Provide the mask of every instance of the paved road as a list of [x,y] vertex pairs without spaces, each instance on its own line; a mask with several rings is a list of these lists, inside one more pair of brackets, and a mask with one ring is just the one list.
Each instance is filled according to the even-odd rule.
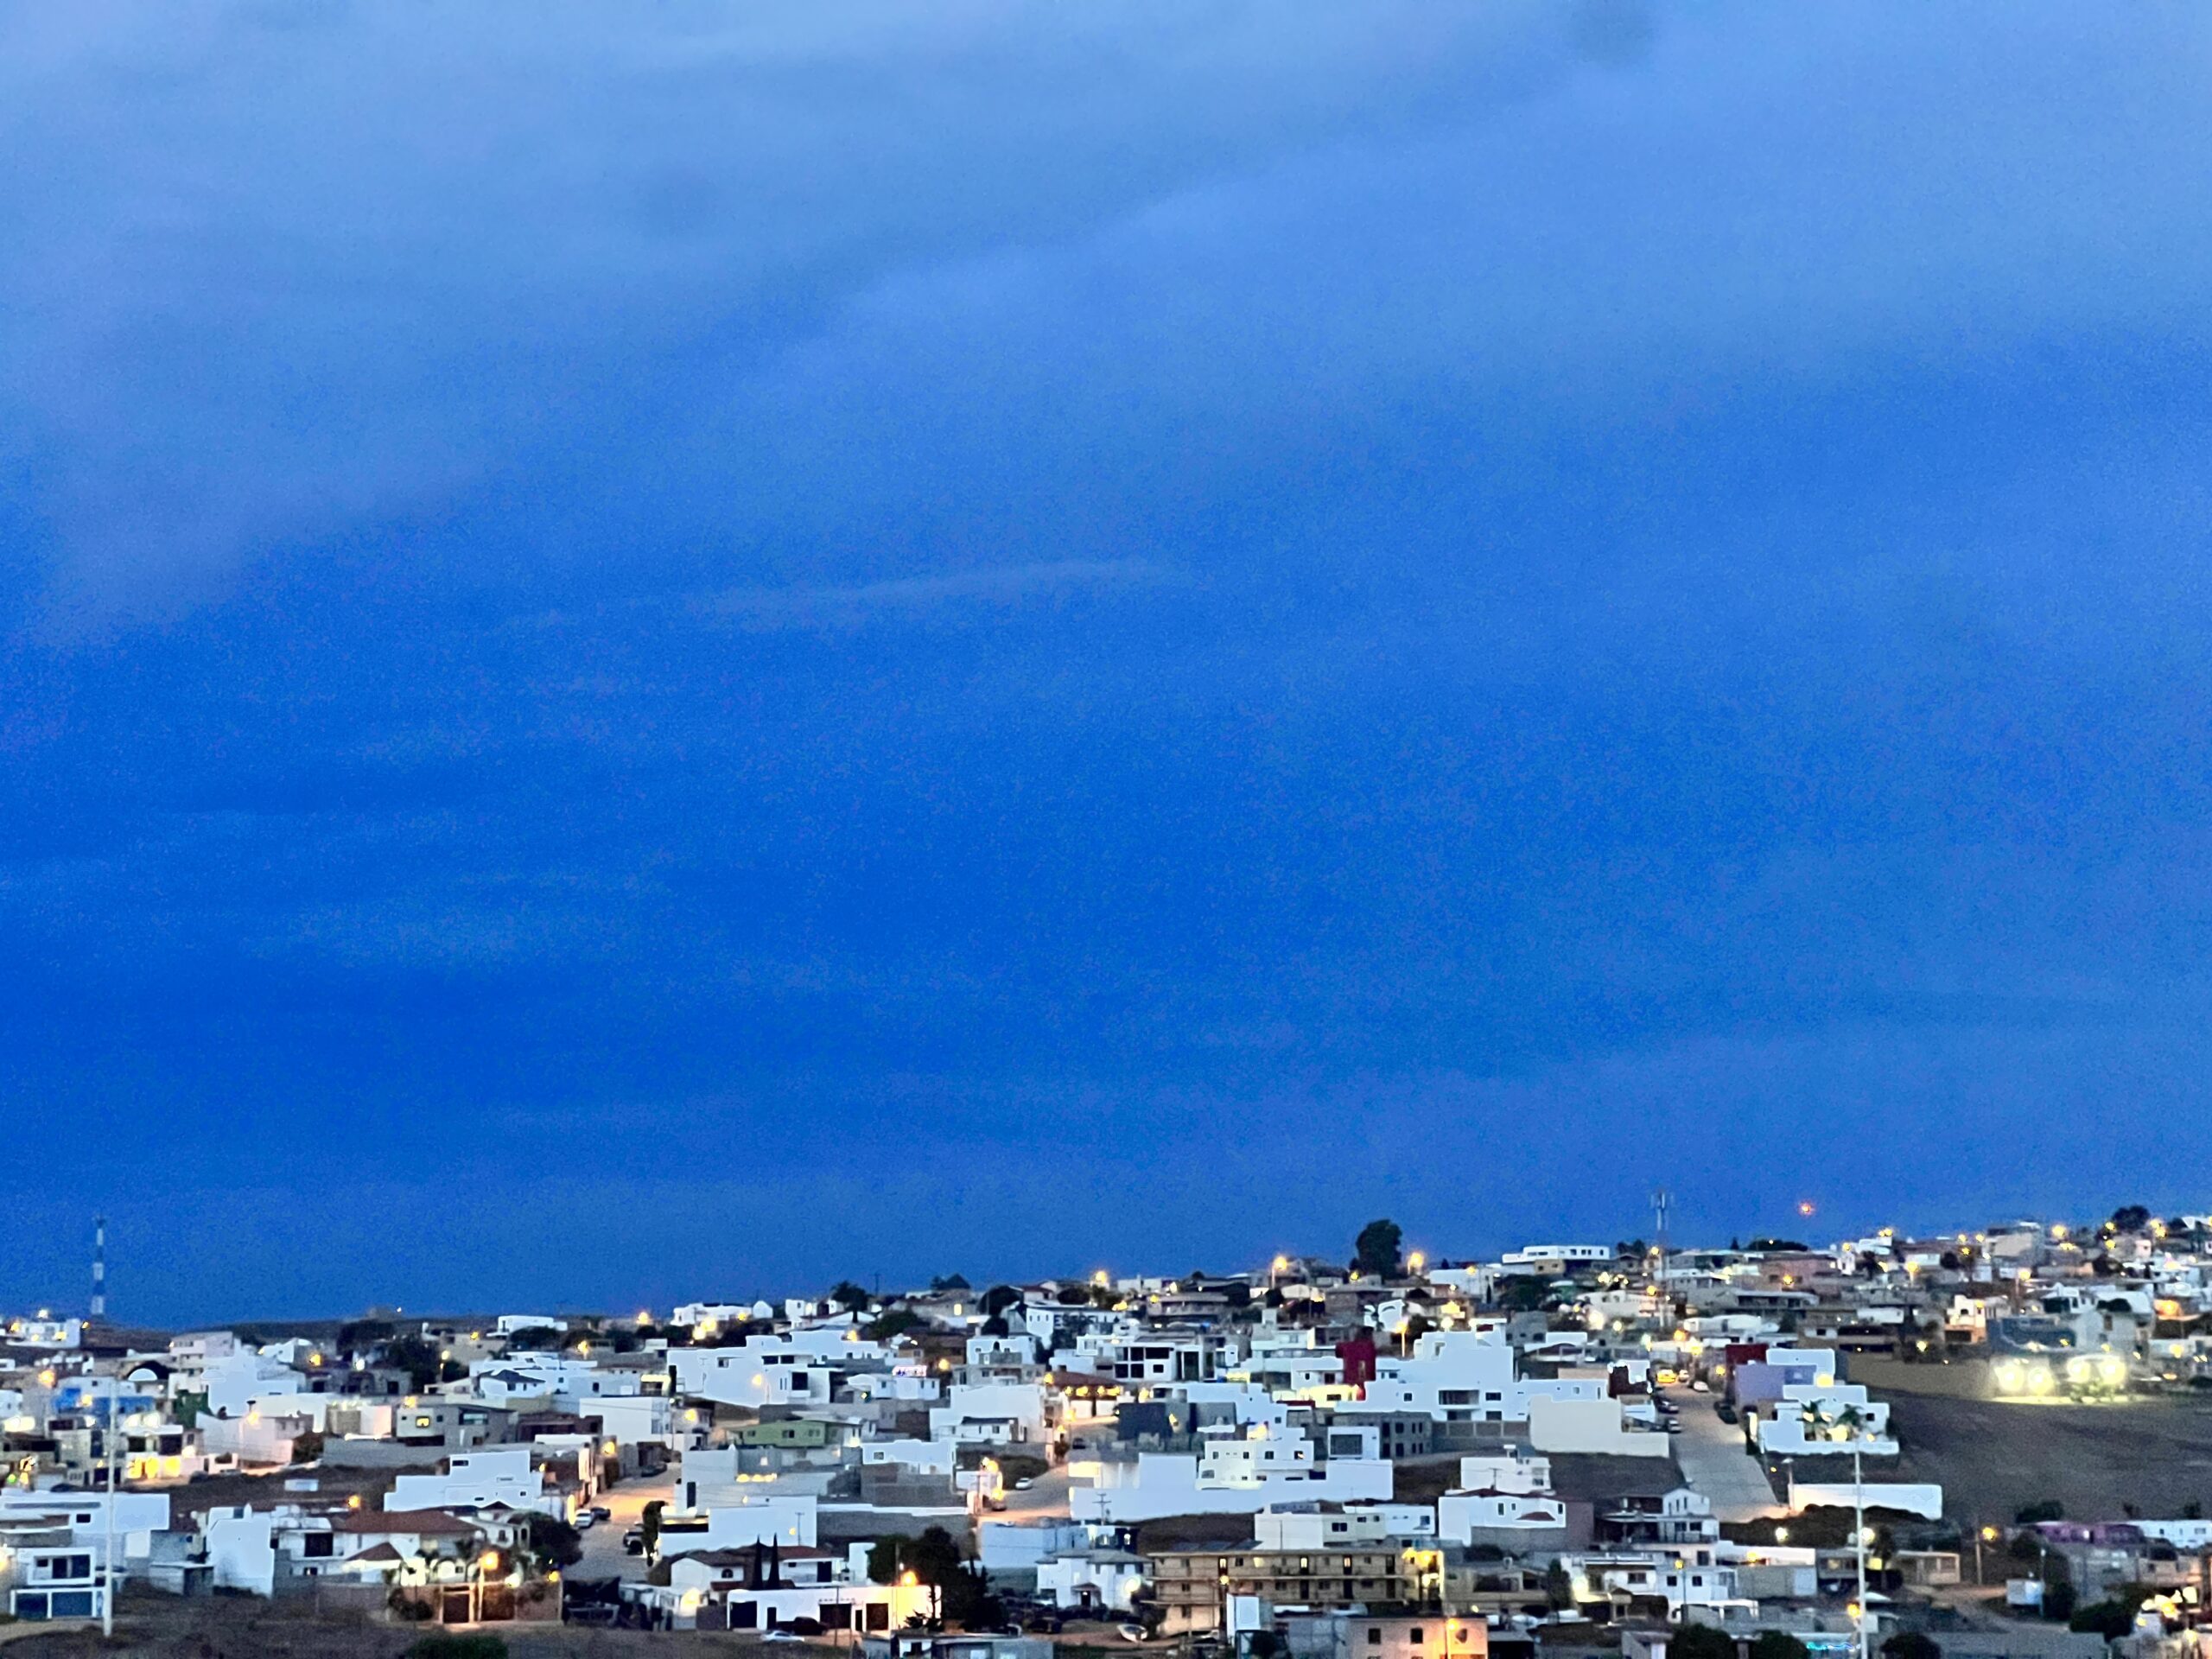
[[600,1522],[583,1533],[583,1557],[570,1571],[574,1577],[589,1580],[619,1578],[627,1580],[643,1580],[649,1565],[644,1557],[626,1554],[620,1541],[624,1531],[639,1521],[645,1503],[656,1498],[665,1502],[672,1497],[673,1476],[665,1476],[654,1479],[632,1479],[602,1492],[599,1503],[613,1510],[613,1520]]
[[1005,1495],[1005,1510],[984,1518],[1033,1523],[1068,1518],[1070,1513],[1069,1497],[1070,1480],[1064,1468],[1055,1468],[1035,1478],[1027,1491],[1008,1490]]
[[1673,1436],[1676,1459],[1689,1486],[1711,1500],[1715,1516],[1722,1522],[1741,1522],[1787,1513],[1785,1506],[1776,1501],[1762,1464],[1744,1449],[1741,1424],[1725,1423],[1715,1415],[1712,1395],[1674,1389],[1669,1398],[1680,1408],[1681,1433]]

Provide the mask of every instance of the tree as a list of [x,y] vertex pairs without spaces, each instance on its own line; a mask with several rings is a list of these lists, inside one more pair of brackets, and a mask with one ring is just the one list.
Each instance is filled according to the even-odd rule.
[[1356,1239],[1352,1268],[1363,1275],[1386,1279],[1396,1276],[1401,1269],[1402,1229],[1394,1222],[1385,1218],[1372,1221],[1361,1230]]
[[954,1291],[964,1291],[971,1288],[969,1282],[961,1274],[956,1272],[950,1274],[935,1277],[930,1281],[930,1287],[932,1292],[941,1294]]
[[994,1286],[985,1292],[979,1306],[986,1315],[997,1315],[1009,1308],[1019,1305],[1023,1300],[1023,1293],[1017,1287],[1001,1283]]
[[887,1342],[907,1332],[927,1324],[922,1316],[907,1308],[901,1307],[889,1310],[863,1328],[863,1334],[874,1342]]
[[1750,1253],[1804,1253],[1808,1248],[1802,1241],[1769,1236],[1754,1237],[1746,1248]]
[[880,1585],[895,1584],[900,1572],[900,1551],[912,1541],[904,1534],[893,1534],[878,1538],[870,1547],[867,1559],[867,1570],[870,1582]]
[[2022,1507],[2016,1511],[2015,1522],[2021,1525],[2032,1525],[2063,1519],[2063,1504],[2056,1499],[2045,1499]]
[[384,1346],[383,1356],[385,1363],[408,1372],[411,1389],[417,1393],[426,1390],[438,1378],[442,1363],[438,1350],[417,1335],[393,1339]]
[[583,1552],[582,1536],[575,1529],[550,1515],[534,1511],[529,1514],[526,1524],[526,1548],[545,1567],[565,1569],[581,1560]]
[[1749,1647],[1749,1659],[1809,1659],[1809,1650],[1802,1642],[1787,1632],[1777,1630],[1761,1631]]
[[509,1351],[557,1352],[564,1344],[566,1333],[557,1326],[533,1325],[519,1328],[509,1334],[507,1344]]
[[346,1322],[340,1326],[335,1337],[334,1345],[337,1352],[346,1356],[372,1351],[377,1346],[391,1339],[397,1333],[396,1328],[390,1321],[370,1319]]
[[866,1308],[872,1299],[868,1292],[849,1280],[840,1281],[831,1287],[829,1299],[848,1313],[856,1313]]
[[1714,1626],[1694,1622],[1686,1622],[1671,1634],[1668,1645],[1668,1659],[1737,1659],[1737,1643],[1733,1636]]
[[2152,1218],[2151,1211],[2142,1205],[2126,1205],[2115,1210],[2110,1218],[2110,1225],[2117,1231],[2124,1233],[2139,1233],[2150,1228]]
[[296,1465],[302,1465],[316,1462],[322,1455],[325,1443],[324,1435],[313,1430],[308,1430],[295,1437],[292,1443],[291,1461]]
[[2104,1600],[2076,1608],[2069,1616],[2069,1629],[2075,1632],[2095,1633],[2109,1642],[2131,1635],[2140,1605],[2140,1592],[2128,1591]]
[[1900,1630],[1889,1637],[1882,1644],[1881,1652],[1885,1659],[1942,1659],[1942,1650],[1938,1643],[1926,1634],[1915,1630]]
[[1547,1567],[1543,1581],[1544,1593],[1554,1610],[1562,1611],[1572,1605],[1573,1601],[1571,1576],[1561,1562],[1554,1558]]
[[1520,1275],[1507,1280],[1497,1291],[1497,1300],[1500,1306],[1511,1311],[1533,1312],[1541,1309],[1550,1296],[1549,1284],[1540,1277]]
[[665,1507],[665,1501],[656,1499],[645,1503],[641,1512],[639,1525],[644,1554],[648,1560],[656,1560],[661,1529],[662,1514]]

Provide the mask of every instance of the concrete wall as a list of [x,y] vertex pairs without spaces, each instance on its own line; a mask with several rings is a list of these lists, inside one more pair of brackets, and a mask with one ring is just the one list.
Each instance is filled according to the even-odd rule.
[[1535,1450],[1548,1453],[1580,1453],[1668,1459],[1671,1454],[1669,1437],[1663,1433],[1630,1433],[1624,1429],[1621,1406],[1615,1401],[1555,1400],[1537,1395],[1529,1401],[1529,1444]]

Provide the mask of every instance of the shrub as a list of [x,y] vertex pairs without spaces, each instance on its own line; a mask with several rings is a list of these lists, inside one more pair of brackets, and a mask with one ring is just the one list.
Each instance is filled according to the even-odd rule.
[[497,1636],[480,1633],[457,1634],[442,1633],[423,1637],[407,1649],[407,1659],[506,1659],[508,1649],[505,1641]]

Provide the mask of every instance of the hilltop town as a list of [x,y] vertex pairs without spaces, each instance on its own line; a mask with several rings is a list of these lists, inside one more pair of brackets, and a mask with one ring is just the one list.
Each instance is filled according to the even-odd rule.
[[848,1282],[778,1300],[706,1300],[612,1316],[516,1311],[157,1332],[39,1308],[0,1323],[0,1611],[64,1630],[220,1631],[201,1651],[256,1652],[251,1631],[280,1618],[296,1651],[399,1653],[458,1627],[521,1652],[576,1652],[583,1641],[861,1645],[874,1658],[1047,1659],[1053,1645],[1306,1659],[1469,1659],[1573,1649],[1649,1659],[1787,1659],[1879,1652],[1888,1659],[2204,1659],[2212,1497],[2212,1218],[2126,1207],[2101,1220],[2030,1220],[1939,1236],[1730,1240],[1726,1247],[1538,1243],[1483,1261],[1429,1257],[1387,1220],[1360,1230],[1348,1257],[1284,1254],[1243,1271],[975,1282],[955,1272],[896,1294]]

